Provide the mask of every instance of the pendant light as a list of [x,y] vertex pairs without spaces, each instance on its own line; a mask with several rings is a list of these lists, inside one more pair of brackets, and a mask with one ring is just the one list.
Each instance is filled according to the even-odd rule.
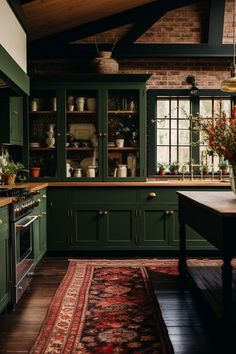
[[234,0],[234,4],[233,19],[233,69],[231,73],[232,77],[229,78],[224,80],[221,84],[221,90],[225,92],[234,93],[236,93],[236,72],[235,53],[235,26],[236,8],[236,0]]

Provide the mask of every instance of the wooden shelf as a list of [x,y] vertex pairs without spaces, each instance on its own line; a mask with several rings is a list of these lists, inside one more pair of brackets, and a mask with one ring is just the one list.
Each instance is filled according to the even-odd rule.
[[92,151],[95,149],[91,147],[66,147],[66,150],[73,151]]
[[29,147],[29,150],[34,151],[55,151],[56,149],[56,147],[52,148],[54,147],[50,148],[48,147]]
[[32,115],[54,115],[58,112],[57,111],[53,111],[50,110],[46,111],[30,111],[29,113]]
[[123,147],[114,147],[108,146],[108,150],[121,151],[136,151],[138,147],[129,147],[131,146]]
[[108,110],[108,114],[128,114],[137,115],[138,113],[138,111],[124,110]]
[[79,111],[76,110],[72,111],[68,111],[67,109],[66,113],[68,114],[75,115],[86,115],[93,114],[97,113],[97,111],[93,111],[89,110]]

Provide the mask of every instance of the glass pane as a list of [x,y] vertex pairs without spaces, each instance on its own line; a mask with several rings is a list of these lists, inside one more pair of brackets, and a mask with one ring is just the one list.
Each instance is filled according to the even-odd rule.
[[190,131],[188,130],[179,130],[179,145],[188,145],[190,142]]
[[226,116],[229,117],[231,116],[231,103],[230,99],[223,99],[222,102],[221,111],[226,113]]
[[162,118],[169,117],[169,99],[159,99],[157,102],[157,112],[156,117],[158,118]]
[[157,163],[160,162],[162,162],[166,164],[169,164],[169,147],[165,146],[167,147],[162,147],[158,146],[157,149]]
[[157,144],[160,145],[168,145],[169,143],[169,130],[159,129],[157,131]]
[[178,104],[176,99],[171,99],[171,113],[170,111],[171,115],[170,113],[171,118],[177,118],[178,116]]
[[179,121],[179,128],[182,129],[189,129],[190,125],[190,120],[188,119],[184,120],[182,119],[180,120]]
[[200,104],[199,112],[202,117],[212,117],[213,112],[212,111],[212,100],[210,99],[200,99],[199,105]]
[[177,121],[178,120],[174,119],[172,120],[171,121],[171,128],[173,129],[177,129]]
[[[29,158],[31,177],[57,177],[57,143],[56,136],[57,128],[56,121],[57,111],[56,91],[52,90],[36,90],[31,93],[29,112]],[[34,167],[39,167],[39,176],[35,175],[32,169]]]
[[179,118],[188,118],[190,114],[190,100],[188,99],[180,99],[179,102]]
[[177,130],[173,130],[172,128],[171,133],[171,145],[177,145]]
[[178,160],[177,157],[177,146],[173,146],[172,144],[171,149],[171,162],[176,162]]
[[140,138],[139,129],[139,90],[108,90],[108,123],[107,128],[108,140],[107,138],[108,160],[107,165],[108,177],[122,178],[127,177],[135,177],[140,175],[139,164],[139,142]]
[[190,157],[190,148],[188,147],[179,147],[179,161],[181,165],[185,164],[184,165],[189,163]]
[[75,90],[68,90],[66,94],[66,124],[67,130],[66,153],[66,164],[65,173],[67,178],[94,178],[100,174],[98,157],[99,148],[97,136],[98,132],[97,96],[97,92],[93,90]]
[[168,118],[165,119],[165,118],[161,119],[160,119],[156,121],[157,129],[162,128],[170,129],[169,128],[169,126],[170,122]]

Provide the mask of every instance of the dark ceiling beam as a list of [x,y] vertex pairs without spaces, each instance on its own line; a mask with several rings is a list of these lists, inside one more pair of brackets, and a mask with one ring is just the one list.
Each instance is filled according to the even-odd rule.
[[196,0],[192,1],[186,0],[181,0],[173,2],[173,0],[159,0],[157,5],[156,7],[156,11],[150,11],[143,16],[138,22],[134,24],[130,30],[118,41],[116,45],[118,48],[122,48],[126,47],[132,43],[133,43],[142,35],[156,22],[164,15],[169,11],[173,10],[180,7],[191,4],[191,3],[196,2]]
[[[164,57],[214,57],[218,57],[225,58],[232,57],[232,45],[228,44],[213,45],[207,44],[132,44],[123,50],[115,47],[113,53],[114,57],[118,58],[127,57],[143,58]],[[79,58],[94,57],[97,53],[96,48],[94,44],[75,44],[73,45],[65,45],[54,49],[53,51],[49,49],[45,48],[44,51],[40,50],[34,50],[29,53],[30,59],[47,59]],[[103,44],[101,50],[110,50],[112,44]]]
[[[160,2],[162,5],[162,0],[158,0],[151,3],[128,10],[102,19],[66,30],[62,32],[53,34],[44,38],[31,41],[30,44],[31,47],[40,47],[44,50],[45,46],[54,46],[54,47],[88,37],[106,31],[128,24],[136,22],[146,17],[151,13],[158,13],[160,9]],[[166,0],[167,2],[172,4],[172,9],[196,2],[202,1],[204,0]]]
[[224,25],[225,5],[225,0],[211,0],[210,11],[209,21],[208,42],[209,44],[218,45],[222,44],[223,36]]

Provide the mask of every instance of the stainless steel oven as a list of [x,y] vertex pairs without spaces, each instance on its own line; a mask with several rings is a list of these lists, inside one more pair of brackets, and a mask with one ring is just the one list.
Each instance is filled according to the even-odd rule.
[[[38,217],[34,213],[34,209],[38,204],[38,200],[34,198],[36,193],[23,189],[19,189],[17,194],[15,189],[12,190],[14,200],[11,205],[10,216],[11,230],[10,241],[11,275],[11,302],[13,306],[18,302],[31,282],[34,271],[34,251],[33,247],[34,241],[34,223]],[[9,189],[7,193],[10,193]]]
[[34,228],[33,224],[37,218],[37,216],[31,215],[27,215],[12,224],[12,268],[13,266],[12,278],[13,292],[12,297],[13,303],[17,303],[30,283],[33,273],[34,260],[33,245],[33,232]]

